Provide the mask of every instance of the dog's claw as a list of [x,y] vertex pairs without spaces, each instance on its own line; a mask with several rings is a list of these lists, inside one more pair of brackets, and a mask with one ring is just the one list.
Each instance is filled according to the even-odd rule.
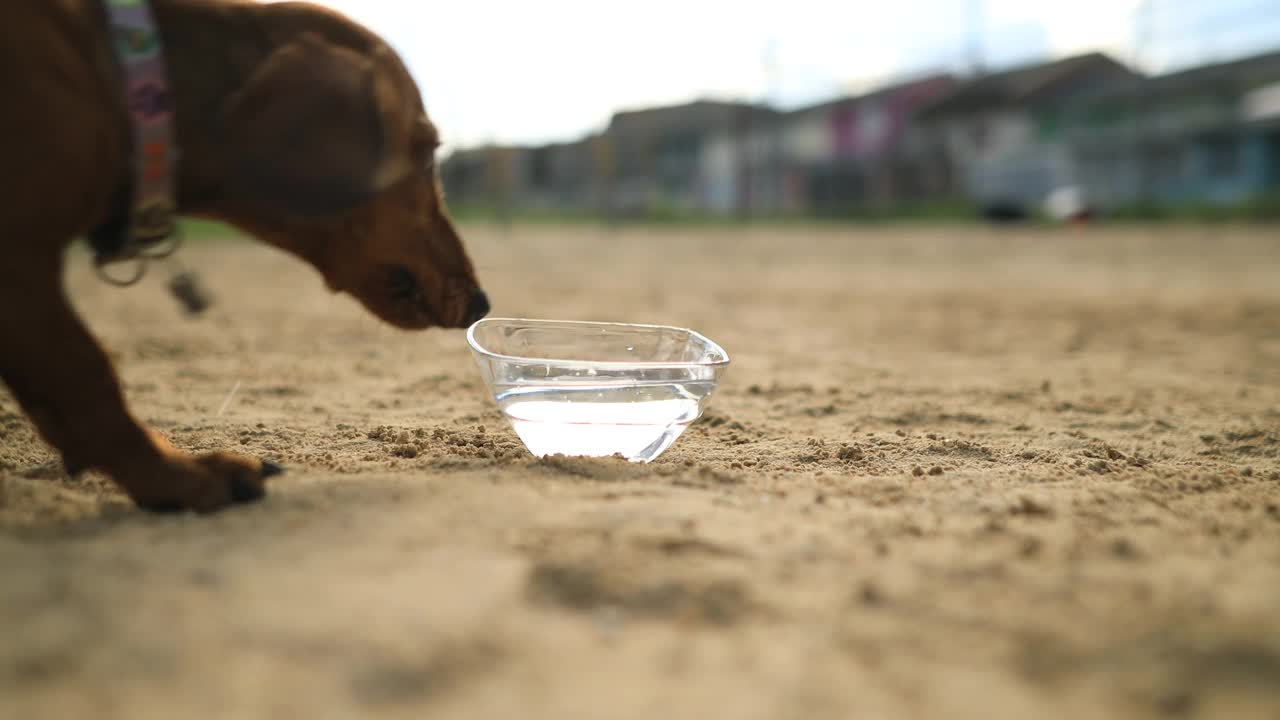
[[193,511],[202,514],[211,513],[232,506],[257,502],[266,496],[264,478],[284,472],[278,465],[232,454],[216,452],[198,456],[189,456],[173,451],[169,453],[155,470],[143,476],[149,482],[130,494],[140,507],[158,513]]
[[249,482],[239,478],[233,478],[230,482],[230,493],[233,502],[241,504],[254,502],[261,499],[265,496],[265,490],[261,485]]

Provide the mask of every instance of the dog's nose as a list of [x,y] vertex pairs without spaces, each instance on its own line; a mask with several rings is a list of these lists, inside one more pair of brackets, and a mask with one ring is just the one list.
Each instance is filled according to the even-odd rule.
[[470,325],[484,318],[489,312],[491,308],[488,297],[484,291],[477,289],[469,302],[467,310],[467,324]]

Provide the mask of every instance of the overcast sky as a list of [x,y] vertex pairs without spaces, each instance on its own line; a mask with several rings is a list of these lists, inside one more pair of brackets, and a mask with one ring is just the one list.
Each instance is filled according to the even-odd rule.
[[382,34],[401,53],[421,86],[428,109],[450,147],[496,142],[539,142],[570,139],[603,126],[614,110],[702,98],[772,100],[787,107],[819,101],[886,79],[928,69],[964,70],[972,28],[980,26],[984,60],[994,67],[1097,48],[1130,62],[1136,57],[1155,70],[1280,46],[1280,0],[1119,0],[773,0],[654,0],[626,3],[597,0],[321,0]]

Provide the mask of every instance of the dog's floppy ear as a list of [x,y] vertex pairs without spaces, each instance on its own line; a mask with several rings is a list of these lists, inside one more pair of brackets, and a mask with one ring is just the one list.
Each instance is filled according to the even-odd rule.
[[405,175],[404,141],[387,112],[396,99],[387,92],[377,52],[372,59],[350,49],[330,44],[314,33],[306,33],[272,53],[253,73],[244,88],[231,97],[224,107],[218,122],[223,143],[225,176],[228,191],[288,211],[311,214],[343,210],[366,199]]

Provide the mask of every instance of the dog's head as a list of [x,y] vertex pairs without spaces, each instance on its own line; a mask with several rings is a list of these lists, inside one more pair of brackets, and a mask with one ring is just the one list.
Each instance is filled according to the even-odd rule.
[[315,265],[331,289],[351,294],[381,319],[401,328],[465,327],[490,309],[458,232],[446,212],[435,167],[438,132],[427,117],[416,85],[395,53],[375,38],[363,37],[366,46],[308,31],[296,35],[258,63],[245,84],[226,101],[215,121],[225,219]]

